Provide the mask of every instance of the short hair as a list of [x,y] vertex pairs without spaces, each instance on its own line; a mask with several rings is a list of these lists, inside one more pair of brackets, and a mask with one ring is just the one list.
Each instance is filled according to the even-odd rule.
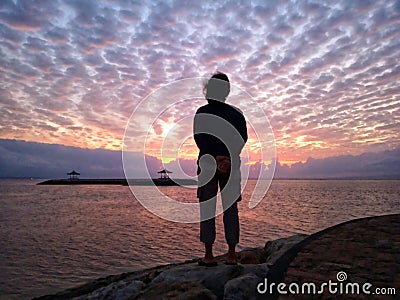
[[207,100],[225,102],[226,99],[230,92],[230,82],[228,77],[226,74],[216,71],[218,72],[214,73],[204,86],[204,87],[203,91]]

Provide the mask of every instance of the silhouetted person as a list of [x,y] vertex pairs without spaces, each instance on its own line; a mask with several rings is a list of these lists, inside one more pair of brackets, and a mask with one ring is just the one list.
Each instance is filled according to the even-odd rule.
[[230,91],[230,84],[227,75],[218,72],[210,78],[204,88],[205,96],[208,103],[197,110],[194,120],[194,139],[199,149],[198,166],[198,188],[197,193],[200,203],[200,240],[205,244],[205,257],[199,260],[200,265],[212,266],[216,264],[213,254],[213,244],[215,240],[215,212],[218,187],[220,188],[224,213],[223,217],[225,236],[228,246],[227,264],[236,264],[237,260],[235,252],[236,245],[239,241],[239,222],[237,202],[241,200],[240,171],[240,153],[247,140],[247,131],[245,118],[240,110],[224,102]]

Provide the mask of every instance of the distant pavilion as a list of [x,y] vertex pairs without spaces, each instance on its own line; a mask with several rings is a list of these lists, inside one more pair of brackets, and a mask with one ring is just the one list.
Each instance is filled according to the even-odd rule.
[[79,179],[78,175],[79,177],[80,173],[75,171],[76,170],[73,170],[70,172],[66,174],[69,175],[69,180],[77,180]]
[[160,175],[160,179],[169,179],[169,177],[168,173],[172,173],[173,172],[166,170],[168,169],[164,169],[158,172]]

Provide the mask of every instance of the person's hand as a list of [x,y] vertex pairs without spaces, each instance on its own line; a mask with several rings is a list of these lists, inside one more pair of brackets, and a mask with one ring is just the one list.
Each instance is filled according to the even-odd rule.
[[217,169],[220,174],[224,176],[229,176],[231,168],[231,160],[229,157],[225,156],[216,156],[215,159],[216,159]]

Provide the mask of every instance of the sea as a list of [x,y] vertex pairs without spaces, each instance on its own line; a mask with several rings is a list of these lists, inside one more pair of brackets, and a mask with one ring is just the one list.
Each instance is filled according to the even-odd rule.
[[[58,292],[87,282],[100,277],[193,259],[202,255],[203,247],[199,240],[199,223],[178,223],[162,219],[152,214],[137,201],[128,186],[108,185],[81,185],[55,186],[37,185],[38,180],[5,180],[0,180],[0,299],[25,299]],[[339,223],[357,218],[395,213],[400,213],[400,180],[274,180],[262,201],[252,210],[247,203],[256,181],[248,181],[243,192],[243,199],[239,204],[241,231],[239,250],[249,247],[263,247],[267,241],[298,234],[310,234]],[[176,198],[196,201],[196,190],[192,188],[176,187],[159,187],[162,192]],[[217,216],[217,239],[215,245],[215,255],[223,254],[226,250],[221,216]],[[152,191],[147,187],[140,187],[144,193],[148,192],[150,198]]]

